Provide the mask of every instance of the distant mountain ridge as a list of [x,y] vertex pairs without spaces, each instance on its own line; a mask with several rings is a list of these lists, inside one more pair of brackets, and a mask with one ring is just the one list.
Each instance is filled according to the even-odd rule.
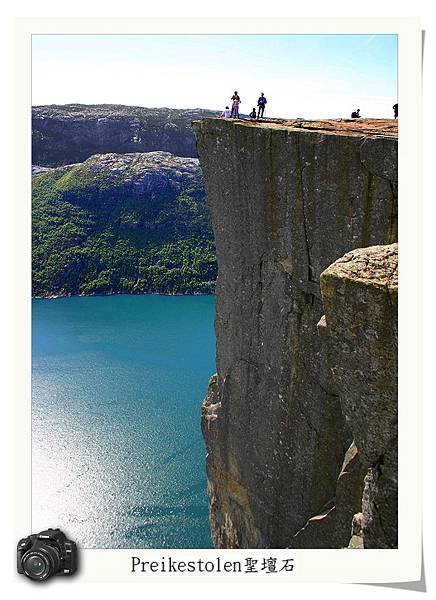
[[67,104],[36,106],[32,107],[32,161],[34,165],[53,167],[82,162],[94,154],[116,153],[121,154],[128,153],[160,151],[168,152],[181,157],[197,157],[195,136],[191,126],[192,121],[219,115],[219,111],[196,108],[192,109],[152,108],[133,106],[103,104],[99,105]]

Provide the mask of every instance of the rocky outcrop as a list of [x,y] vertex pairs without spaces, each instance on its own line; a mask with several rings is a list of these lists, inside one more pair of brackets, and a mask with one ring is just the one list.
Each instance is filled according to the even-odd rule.
[[43,166],[57,166],[81,162],[94,154],[113,153],[132,153],[158,151],[165,151],[183,157],[196,157],[195,138],[191,126],[191,120],[216,115],[213,111],[198,109],[143,108],[118,105],[92,105],[71,104],[63,105],[36,106],[32,108],[32,164]]
[[397,494],[398,446],[397,442],[398,300],[398,251],[397,244],[385,246],[378,246],[352,251],[337,261],[321,274],[321,287],[325,312],[325,319],[322,325],[328,347],[328,360],[339,395],[342,409],[360,457],[360,461],[365,470],[364,485],[360,522],[364,548],[393,548],[397,546]]
[[363,494],[366,504],[373,507],[380,475],[368,474],[368,462],[358,457],[367,451],[355,435],[342,405],[341,384],[330,368],[327,336],[318,335],[317,325],[324,313],[319,277],[327,267],[351,249],[395,242],[397,229],[397,148],[396,125],[393,121],[261,122],[228,121],[207,119],[194,124],[215,237],[219,269],[216,297],[217,375],[211,379],[202,412],[202,426],[207,448],[208,487],[212,536],[216,547],[238,548],[299,547],[348,547],[353,523],[357,534]]
[[123,197],[136,197],[144,199],[147,192],[152,192],[156,196],[159,192],[167,193],[171,192],[177,194],[187,188],[202,186],[202,175],[198,160],[194,158],[184,158],[165,152],[158,152],[117,154],[111,153],[100,155],[94,155],[82,163],[67,165],[56,170],[52,169],[44,169],[51,175],[58,173],[70,173],[65,186],[56,186],[71,190],[75,187],[82,188],[86,185],[90,187],[99,187],[104,190],[111,188],[118,190]]

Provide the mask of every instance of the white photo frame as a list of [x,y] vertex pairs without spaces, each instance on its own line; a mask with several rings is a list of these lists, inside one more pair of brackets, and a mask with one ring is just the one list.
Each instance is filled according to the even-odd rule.
[[421,89],[422,35],[418,19],[288,19],[265,18],[205,19],[133,19],[27,18],[15,20],[15,146],[14,150],[15,206],[15,357],[15,395],[13,400],[15,416],[15,510],[14,527],[17,540],[31,532],[31,358],[30,354],[31,302],[30,276],[31,270],[30,232],[31,226],[30,200],[31,192],[31,35],[36,34],[80,34],[227,33],[361,33],[398,34],[399,62],[399,102],[401,106],[401,120],[399,124],[399,238],[400,260],[399,345],[399,547],[395,550],[372,550],[361,552],[338,550],[132,550],[85,549],[81,551],[81,570],[76,577],[79,582],[120,582],[203,581],[210,584],[226,581],[244,581],[253,576],[235,572],[132,572],[132,556],[138,556],[144,561],[161,561],[169,556],[178,561],[216,560],[244,562],[247,557],[264,558],[271,556],[294,559],[294,571],[275,574],[255,574],[256,580],[291,582],[352,582],[381,583],[418,580],[421,575],[421,373],[421,317],[418,308],[422,277],[421,268]]

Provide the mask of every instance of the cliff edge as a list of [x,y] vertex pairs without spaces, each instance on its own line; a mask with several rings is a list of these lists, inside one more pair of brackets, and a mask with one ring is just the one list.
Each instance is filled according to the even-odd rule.
[[[397,123],[391,120],[291,121],[258,122],[205,119],[194,124],[215,237],[219,270],[216,295],[217,374],[212,377],[202,411],[202,427],[207,447],[207,467],[212,537],[216,548],[348,547],[395,547],[396,543],[396,399],[395,332],[391,335],[396,317],[395,303],[378,304],[381,332],[374,334],[374,324],[364,316],[352,322],[340,321],[353,312],[347,302],[362,309],[366,307],[347,292],[351,289],[362,299],[357,283],[341,269],[335,276],[327,268],[353,249],[393,244],[397,238]],[[350,326],[356,337],[347,346],[363,344],[373,335],[389,335],[389,362],[382,365],[391,376],[383,446],[374,447],[365,420],[377,404],[377,381],[369,391],[365,370],[373,374],[387,355],[375,357],[373,366],[361,364],[362,377],[356,376],[356,365],[346,361],[345,329]],[[372,293],[380,288],[374,266],[373,279],[362,284],[371,307]],[[355,355],[358,362],[369,356],[368,351]],[[371,263],[371,258],[361,258],[359,266]],[[356,410],[365,393],[361,414]],[[377,512],[378,499],[383,499],[381,512]]]

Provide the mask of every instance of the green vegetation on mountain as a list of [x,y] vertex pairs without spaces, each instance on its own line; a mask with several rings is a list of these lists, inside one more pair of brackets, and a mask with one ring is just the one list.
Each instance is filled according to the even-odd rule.
[[33,296],[124,293],[213,293],[217,270],[213,237],[209,222],[201,171],[197,159],[178,157],[165,152],[94,155],[82,163],[36,172],[33,177],[32,230]]

